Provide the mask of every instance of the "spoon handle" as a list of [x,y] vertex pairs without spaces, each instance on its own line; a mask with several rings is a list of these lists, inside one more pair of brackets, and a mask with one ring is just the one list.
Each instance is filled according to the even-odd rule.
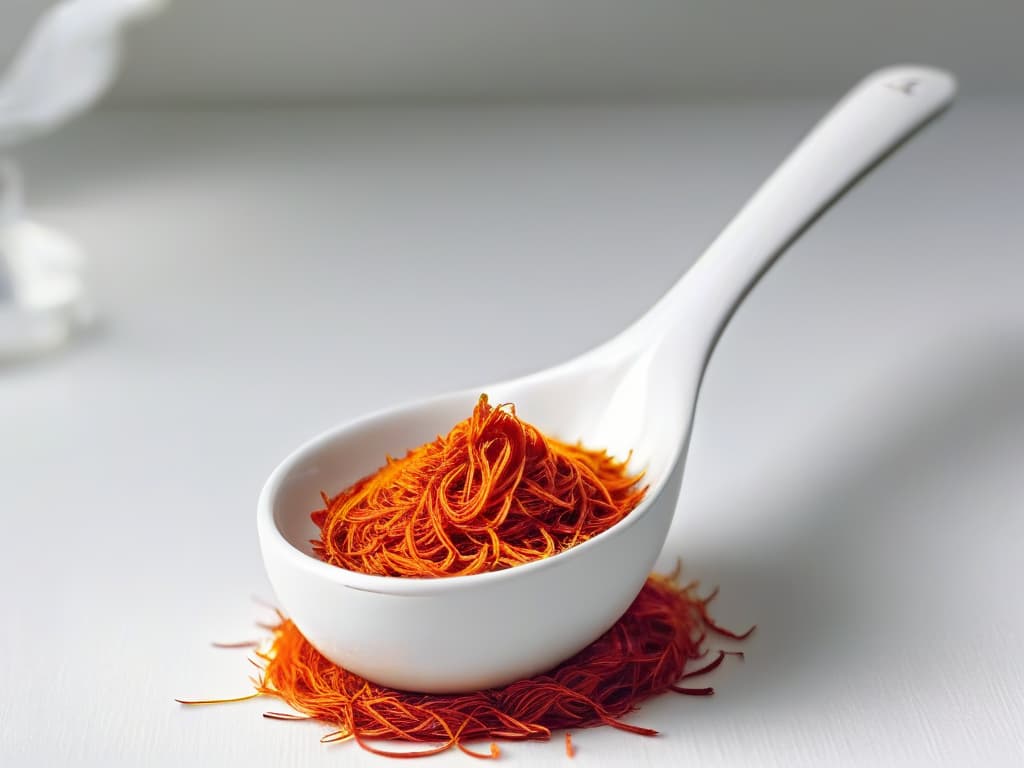
[[856,85],[812,130],[756,192],[681,280],[635,325],[635,343],[669,341],[666,351],[672,354],[681,349],[699,350],[705,364],[724,328],[744,297],[781,253],[857,181],[951,103],[956,89],[955,79],[944,71],[918,66],[903,66],[879,70]]

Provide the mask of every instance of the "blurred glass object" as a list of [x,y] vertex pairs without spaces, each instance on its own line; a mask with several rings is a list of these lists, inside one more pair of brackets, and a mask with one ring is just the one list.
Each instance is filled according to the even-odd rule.
[[0,80],[0,360],[21,357],[58,347],[93,317],[83,278],[85,257],[78,245],[64,235],[26,219],[20,174],[12,159],[4,156],[6,149],[53,129],[92,107],[113,81],[119,67],[121,31],[127,22],[152,14],[166,4],[165,0],[66,0],[54,6],[41,16]]
[[32,222],[24,217],[20,204],[20,181],[14,163],[0,161],[0,359],[13,359],[40,353],[58,347],[70,337],[75,330],[88,325],[93,315],[84,282],[85,259],[81,249],[69,238]]

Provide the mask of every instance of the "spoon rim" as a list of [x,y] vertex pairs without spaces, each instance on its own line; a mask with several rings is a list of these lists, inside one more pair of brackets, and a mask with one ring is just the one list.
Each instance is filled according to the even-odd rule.
[[[474,574],[439,577],[407,577],[366,574],[326,562],[304,551],[290,541],[281,530],[275,514],[276,502],[285,481],[292,471],[336,442],[345,434],[387,417],[399,417],[452,400],[465,399],[472,402],[489,388],[474,387],[384,407],[330,428],[305,441],[287,455],[268,476],[257,501],[257,526],[260,543],[265,553],[272,547],[293,566],[347,588],[366,592],[408,596],[427,595],[456,590],[473,588],[558,567],[572,558],[584,556],[586,552],[617,536],[640,520],[661,496],[680,458],[685,440],[678,441],[667,470],[658,481],[649,485],[646,495],[634,509],[622,519],[601,533],[550,556],[503,569]],[[498,383],[490,388],[496,389],[507,385]]]

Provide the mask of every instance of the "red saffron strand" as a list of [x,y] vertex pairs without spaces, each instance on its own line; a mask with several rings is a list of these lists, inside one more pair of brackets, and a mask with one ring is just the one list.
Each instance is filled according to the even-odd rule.
[[705,614],[702,618],[709,628],[719,635],[732,639],[741,641],[747,639],[756,630],[757,626],[753,625],[743,633],[736,633],[725,628],[717,624],[709,617]]
[[726,657],[726,652],[720,650],[714,660],[707,664],[695,670],[688,672],[680,677],[680,680],[683,680],[708,673],[719,667],[723,662]]

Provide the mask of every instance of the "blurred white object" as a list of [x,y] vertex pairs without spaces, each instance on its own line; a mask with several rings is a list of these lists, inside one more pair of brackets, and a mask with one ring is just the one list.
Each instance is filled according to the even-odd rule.
[[91,316],[82,277],[85,260],[80,248],[65,236],[27,220],[24,213],[20,175],[12,159],[3,155],[7,148],[51,130],[91,107],[113,82],[119,64],[121,31],[126,22],[155,13],[166,4],[166,0],[65,0],[42,15],[0,80],[0,358],[18,356],[57,346]]

